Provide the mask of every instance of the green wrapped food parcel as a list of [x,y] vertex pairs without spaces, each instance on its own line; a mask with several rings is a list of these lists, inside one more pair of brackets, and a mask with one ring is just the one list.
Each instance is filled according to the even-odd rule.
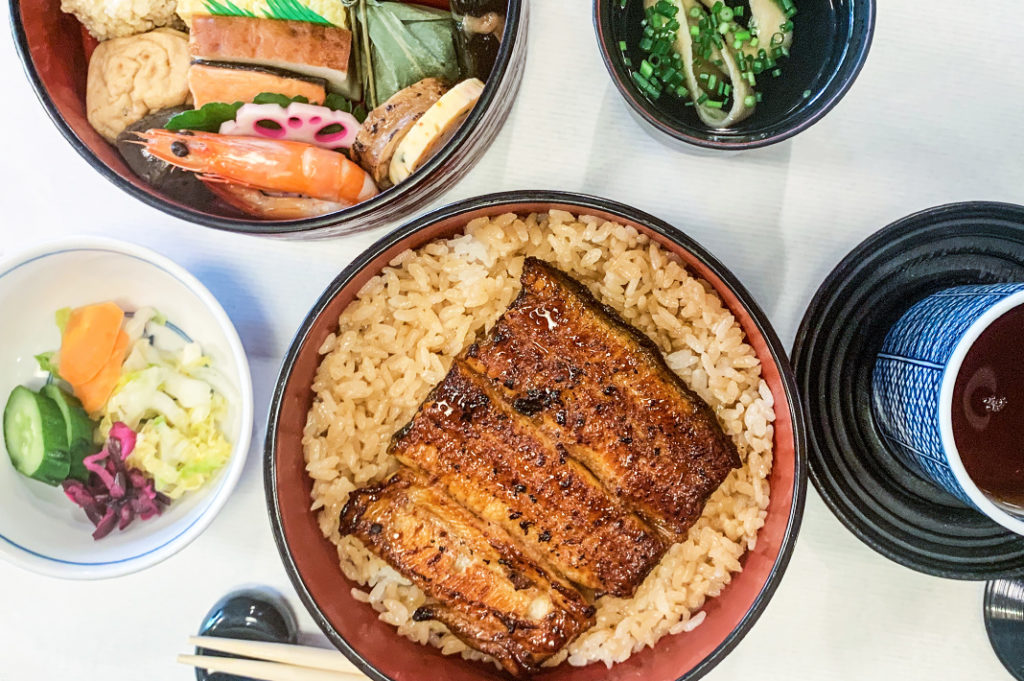
[[455,24],[450,12],[398,2],[380,2],[376,0],[356,0],[354,13],[359,26],[358,37],[368,108],[374,108],[400,90],[429,77],[435,77],[450,83],[457,81],[460,76],[454,36]]

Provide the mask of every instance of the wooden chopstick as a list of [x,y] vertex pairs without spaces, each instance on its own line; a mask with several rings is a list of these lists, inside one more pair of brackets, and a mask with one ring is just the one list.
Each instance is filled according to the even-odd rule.
[[268,661],[289,664],[314,669],[353,673],[362,678],[364,677],[353,664],[341,653],[335,650],[281,643],[251,641],[221,637],[201,636],[191,636],[188,640],[189,645],[204,649]]
[[178,655],[177,662],[205,669],[210,672],[218,672],[247,677],[261,681],[351,681],[367,678],[359,673],[348,671],[332,671],[264,661],[212,656],[190,655]]

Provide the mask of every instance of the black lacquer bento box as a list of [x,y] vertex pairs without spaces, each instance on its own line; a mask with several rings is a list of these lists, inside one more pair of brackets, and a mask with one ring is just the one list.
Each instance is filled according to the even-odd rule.
[[[74,16],[62,12],[59,0],[10,0],[11,23],[16,47],[31,84],[50,118],[75,150],[104,177],[139,200],[177,218],[221,230],[260,235],[276,235],[303,238],[332,236],[375,228],[407,216],[445,193],[481,158],[504,124],[516,99],[525,66],[528,7],[527,0],[507,0],[500,46],[482,94],[455,134],[408,179],[350,207],[322,215],[287,220],[251,218],[217,197],[201,202],[176,199],[152,187],[129,168],[117,150],[90,125],[86,111],[86,79],[90,56],[97,44]],[[422,0],[423,5],[436,8],[447,7],[447,0]]]

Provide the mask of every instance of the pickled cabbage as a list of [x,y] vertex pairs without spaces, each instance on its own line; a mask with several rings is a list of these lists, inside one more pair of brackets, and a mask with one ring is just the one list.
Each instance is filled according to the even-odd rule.
[[133,343],[124,364],[121,377],[102,413],[99,433],[106,438],[113,423],[122,422],[137,433],[137,441],[127,463],[146,472],[153,479],[157,490],[173,499],[201,487],[223,467],[231,456],[231,446],[222,431],[228,416],[228,400],[233,397],[233,390],[227,380],[210,366],[210,360],[198,343],[185,341],[173,330],[166,327],[151,308],[137,311],[125,328]]

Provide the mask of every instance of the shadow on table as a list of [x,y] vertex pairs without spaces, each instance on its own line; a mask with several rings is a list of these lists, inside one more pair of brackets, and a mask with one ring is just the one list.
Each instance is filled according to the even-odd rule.
[[244,276],[219,261],[200,260],[189,267],[193,274],[202,281],[221,304],[237,329],[245,351],[250,360],[256,357],[268,357],[276,354],[272,346],[270,332],[271,326],[267,314],[258,297],[253,295],[244,282]]

